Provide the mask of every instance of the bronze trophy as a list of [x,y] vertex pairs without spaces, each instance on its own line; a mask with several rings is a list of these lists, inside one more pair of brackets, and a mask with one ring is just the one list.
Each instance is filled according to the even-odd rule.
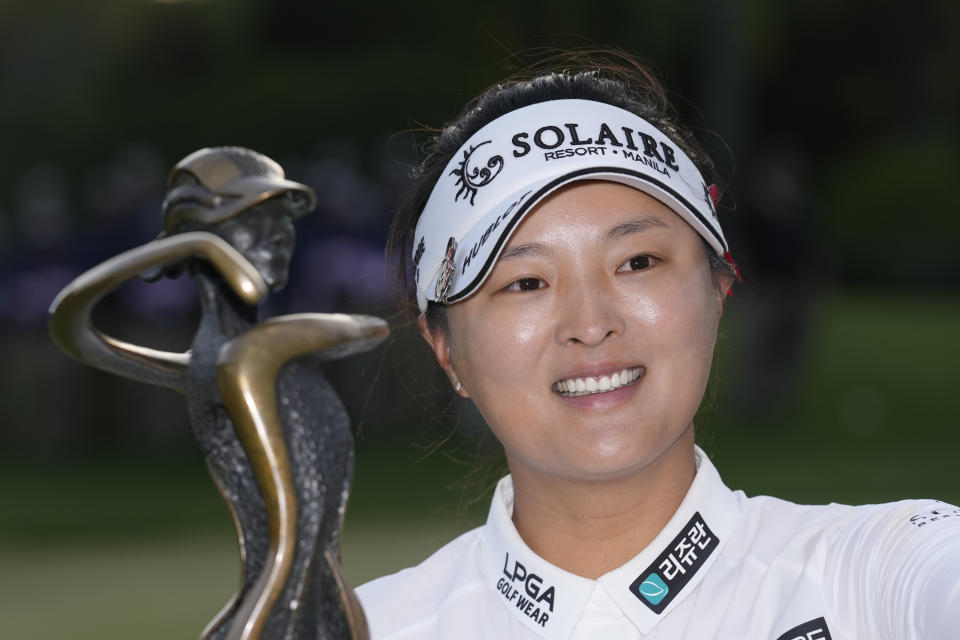
[[[232,514],[238,538],[242,567],[241,584],[234,596],[201,634],[205,640],[368,639],[363,612],[339,565],[340,534],[353,471],[353,440],[345,408],[317,366],[319,360],[339,358],[371,349],[388,335],[386,322],[370,316],[334,314],[296,314],[258,321],[258,305],[272,292],[284,287],[295,241],[293,221],[314,209],[316,196],[309,187],[285,179],[282,168],[271,159],[243,147],[221,147],[196,151],[177,164],[171,173],[163,206],[163,231],[158,239],[119,255],[82,274],[59,293],[50,310],[50,333],[67,354],[92,366],[139,381],[168,387],[186,395],[190,422],[211,474]],[[137,275],[149,280],[186,271],[196,284],[201,304],[201,319],[188,353],[164,352],[120,341],[95,329],[90,314],[99,299]]]

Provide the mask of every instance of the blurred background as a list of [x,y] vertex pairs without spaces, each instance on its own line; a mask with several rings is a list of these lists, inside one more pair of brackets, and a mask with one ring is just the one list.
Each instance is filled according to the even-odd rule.
[[[93,371],[59,353],[46,336],[46,313],[54,294],[82,271],[156,236],[165,176],[176,161],[203,145],[246,145],[276,158],[293,178],[317,189],[318,212],[298,223],[298,248],[288,289],[271,299],[264,312],[335,311],[371,313],[395,320],[382,254],[388,223],[404,189],[417,141],[410,128],[441,125],[477,92],[551,48],[618,46],[649,61],[675,95],[677,105],[712,152],[729,184],[721,217],[745,280],[727,307],[712,388],[698,421],[699,438],[731,487],[807,502],[872,502],[929,496],[960,503],[956,463],[960,440],[960,273],[958,183],[960,171],[960,3],[925,1],[901,5],[867,2],[738,0],[442,3],[319,3],[288,0],[102,1],[0,0],[0,490],[0,614],[6,638],[194,638],[232,592],[240,574],[231,524],[193,444],[181,396]],[[365,356],[331,364],[327,370],[359,429],[357,477],[346,525],[343,561],[354,584],[414,563],[457,534],[483,521],[489,482],[466,482],[483,429],[469,407],[457,405],[410,329],[398,323],[389,344]],[[187,278],[127,286],[101,304],[95,321],[122,337],[160,348],[187,348],[197,313],[191,282]]]

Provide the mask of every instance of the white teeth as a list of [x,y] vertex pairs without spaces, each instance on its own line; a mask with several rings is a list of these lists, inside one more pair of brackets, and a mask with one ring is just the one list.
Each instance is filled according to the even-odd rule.
[[554,384],[554,390],[564,395],[577,396],[611,391],[632,383],[640,377],[642,367],[620,370],[612,374],[598,377],[573,378],[559,381]]

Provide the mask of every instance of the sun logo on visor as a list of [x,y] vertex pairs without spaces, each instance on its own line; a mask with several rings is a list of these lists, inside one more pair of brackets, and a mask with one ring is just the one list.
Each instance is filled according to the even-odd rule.
[[441,264],[437,277],[434,294],[434,299],[441,304],[448,304],[448,296],[453,283],[452,278],[455,268],[454,262],[457,245],[455,237],[450,237],[448,241],[444,259]]
[[500,172],[505,164],[502,156],[494,155],[487,160],[484,167],[469,166],[471,158],[475,151],[482,146],[493,142],[488,140],[470,148],[464,152],[463,157],[458,168],[451,171],[451,175],[458,175],[456,183],[460,187],[455,197],[456,202],[463,196],[469,198],[470,204],[474,206],[474,200],[478,189],[490,183]]

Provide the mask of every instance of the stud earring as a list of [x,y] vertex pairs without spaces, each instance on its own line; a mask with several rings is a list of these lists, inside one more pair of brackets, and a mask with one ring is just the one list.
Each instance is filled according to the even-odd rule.
[[458,381],[456,384],[455,390],[456,392],[460,392],[461,391],[463,387],[461,382]]

